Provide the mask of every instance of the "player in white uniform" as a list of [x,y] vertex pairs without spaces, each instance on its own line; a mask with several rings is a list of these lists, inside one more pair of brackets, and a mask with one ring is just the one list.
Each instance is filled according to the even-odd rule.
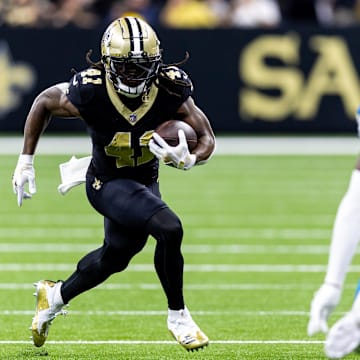
[[[326,276],[323,283],[315,294],[311,303],[310,318],[307,329],[308,335],[311,336],[319,332],[327,333],[325,345],[325,353],[330,358],[339,359],[355,350],[360,344],[360,296],[356,296],[354,303],[350,311],[333,325],[329,332],[327,322],[330,315],[340,301],[345,277],[360,240],[360,157],[352,173],[349,186],[338,208],[336,217],[333,229]],[[360,137],[360,107],[355,117],[358,124],[358,133]]]

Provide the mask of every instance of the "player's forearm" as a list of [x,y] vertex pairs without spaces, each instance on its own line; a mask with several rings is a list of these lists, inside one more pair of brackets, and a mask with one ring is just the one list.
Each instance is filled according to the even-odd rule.
[[185,103],[184,108],[189,112],[185,119],[195,130],[198,136],[198,146],[191,152],[197,156],[196,164],[205,163],[211,156],[214,152],[216,143],[215,136],[212,129],[209,121],[207,117],[204,113],[199,107],[195,105],[191,98]]
[[214,153],[215,149],[215,138],[212,136],[203,136],[198,139],[198,143],[197,147],[191,152],[196,155],[196,163],[199,164],[205,163],[211,156]]
[[37,144],[41,135],[46,128],[49,122],[51,117],[51,113],[47,108],[43,99],[40,95],[34,102],[32,107],[29,113],[25,124],[24,131],[24,140],[22,154],[34,154],[36,149]]
[[41,135],[49,124],[52,116],[65,117],[75,117],[79,115],[75,108],[71,107],[71,105],[67,100],[65,93],[67,87],[67,83],[60,83],[46,89],[36,97],[31,108],[26,121],[24,131],[24,139],[23,154],[32,154],[35,152],[37,144]]

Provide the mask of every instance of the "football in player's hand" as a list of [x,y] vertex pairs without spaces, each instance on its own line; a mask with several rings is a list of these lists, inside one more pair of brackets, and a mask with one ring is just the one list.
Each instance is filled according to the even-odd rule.
[[168,120],[157,127],[155,131],[158,134],[171,146],[177,146],[179,143],[178,132],[181,128],[184,132],[187,140],[188,146],[190,153],[196,146],[198,141],[196,132],[190,125],[183,121],[177,120]]

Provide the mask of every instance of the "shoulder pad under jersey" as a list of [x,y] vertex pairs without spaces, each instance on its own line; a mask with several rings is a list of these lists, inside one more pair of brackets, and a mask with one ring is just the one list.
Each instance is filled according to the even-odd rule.
[[103,82],[102,70],[90,68],[75,74],[69,83],[69,87],[67,95],[71,102],[76,106],[80,106],[86,104],[91,101],[94,95],[96,87],[102,84]]
[[171,93],[174,93],[178,95],[182,95],[191,96],[193,92],[193,86],[191,80],[185,71],[181,69],[176,66],[170,66],[161,68],[158,76],[158,80],[160,87],[164,87],[166,89]]

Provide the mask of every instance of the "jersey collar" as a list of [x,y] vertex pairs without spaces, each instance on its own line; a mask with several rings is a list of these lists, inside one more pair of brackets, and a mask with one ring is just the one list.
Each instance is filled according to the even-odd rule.
[[106,76],[106,87],[108,95],[112,103],[116,109],[131,125],[135,125],[138,121],[142,119],[144,116],[150,109],[154,103],[158,93],[158,88],[153,84],[151,85],[147,99],[147,101],[142,103],[136,110],[132,111],[122,102],[112,84],[110,80]]

